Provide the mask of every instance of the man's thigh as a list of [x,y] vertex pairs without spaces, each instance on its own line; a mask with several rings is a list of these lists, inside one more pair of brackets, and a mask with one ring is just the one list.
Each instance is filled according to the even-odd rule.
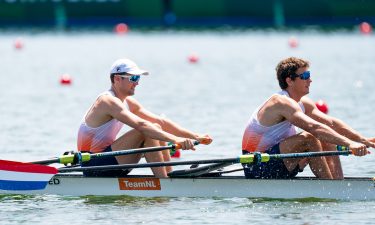
[[[124,150],[128,149],[141,148],[145,139],[143,135],[138,131],[134,129],[132,129],[121,136],[111,145],[112,151]],[[140,159],[142,156],[142,154],[132,154],[130,155],[120,156],[116,156],[116,158],[119,164],[137,163]]]
[[[308,151],[306,146],[308,145],[312,138],[311,137],[312,135],[304,131],[295,135],[291,136],[280,142],[280,153],[284,154],[291,153],[299,153]],[[301,169],[306,165],[307,161],[306,159],[296,158],[294,159],[285,159],[283,160],[285,165],[288,169],[288,170],[292,170],[299,164]],[[301,161],[302,159],[302,163],[300,163]]]

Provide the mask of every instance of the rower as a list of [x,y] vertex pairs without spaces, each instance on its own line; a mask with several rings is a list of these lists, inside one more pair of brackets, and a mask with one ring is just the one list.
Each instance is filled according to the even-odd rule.
[[[274,94],[258,107],[254,111],[248,123],[244,132],[242,143],[243,154],[247,154],[257,152],[272,154],[323,151],[332,151],[336,150],[336,145],[347,146],[352,151],[354,155],[363,156],[368,153],[367,147],[375,147],[375,138],[367,138],[363,136],[339,119],[327,115],[321,112],[316,106],[313,101],[306,96],[310,90],[311,78],[309,68],[309,62],[299,58],[291,57],[283,60],[276,67],[277,78],[281,91]],[[291,178],[296,176],[308,164],[315,176],[319,178],[334,179],[343,179],[343,173],[339,157],[337,156],[331,156],[329,157],[322,157],[299,159],[270,160],[268,163],[263,163],[244,165],[245,176],[248,178]],[[303,130],[300,134],[295,131],[297,127]]]
[[[199,134],[191,131],[166,118],[157,115],[149,111],[138,102],[133,96],[141,78],[149,74],[146,70],[141,69],[132,61],[128,59],[119,59],[115,61],[111,67],[109,76],[111,83],[110,89],[100,94],[99,95],[84,116],[78,132],[77,144],[78,150],[82,152],[87,151],[91,153],[108,152],[134,148],[158,146],[166,145],[169,142],[177,144],[183,149],[189,149],[194,150],[194,140],[208,144],[212,141],[211,137],[206,134]],[[88,162],[82,164],[82,166],[94,166],[138,163],[143,154],[134,154],[130,155],[114,156],[110,157],[93,159]],[[168,150],[152,152],[143,153],[147,162],[163,162],[170,161],[170,154]],[[121,170],[119,171],[97,171],[83,172],[88,176],[123,176],[128,174],[131,170]],[[167,177],[167,173],[172,171],[172,167],[156,167],[151,169],[156,177]],[[124,124],[132,129],[116,139],[116,138]]]

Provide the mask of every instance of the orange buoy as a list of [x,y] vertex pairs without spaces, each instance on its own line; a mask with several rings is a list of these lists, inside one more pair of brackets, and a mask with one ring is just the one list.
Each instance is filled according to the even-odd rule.
[[365,22],[362,22],[359,26],[360,32],[363,34],[367,35],[371,33],[372,31],[372,27],[369,23]]
[[60,84],[63,85],[70,85],[72,83],[72,79],[70,75],[68,74],[63,74],[60,78]]
[[295,37],[290,37],[288,40],[288,44],[290,48],[297,48],[299,44],[298,39]]
[[115,32],[118,34],[122,35],[127,33],[128,31],[128,25],[124,23],[120,23],[116,25],[115,28]]
[[315,104],[318,109],[322,112],[326,114],[327,114],[329,110],[328,109],[328,105],[322,100],[318,100]]
[[188,56],[188,61],[191,63],[197,63],[199,61],[199,57],[195,54],[192,54]]

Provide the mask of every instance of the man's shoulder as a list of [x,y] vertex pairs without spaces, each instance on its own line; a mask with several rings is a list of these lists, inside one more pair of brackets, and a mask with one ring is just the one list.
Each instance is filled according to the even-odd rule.
[[101,94],[103,95],[99,95],[97,99],[97,101],[115,101],[113,100],[118,99],[116,97],[110,94]]
[[288,108],[288,105],[291,105],[290,101],[288,100],[286,96],[275,94],[274,94],[265,102],[261,108],[262,111],[269,111],[267,112],[274,114],[278,114],[280,110],[281,111],[286,108]]
[[285,111],[285,110],[289,112],[291,110],[295,110],[300,107],[297,102],[292,99],[289,96],[274,94],[266,104],[265,107],[275,112],[275,113]]
[[109,94],[103,94],[105,95],[100,95],[97,99],[95,105],[96,103],[97,107],[112,107],[110,106],[118,104],[122,101],[121,100],[114,96]]
[[292,104],[289,98],[290,97],[288,97],[284,95],[275,94],[271,96],[268,102],[272,103],[271,104],[283,106],[284,105],[288,105]]

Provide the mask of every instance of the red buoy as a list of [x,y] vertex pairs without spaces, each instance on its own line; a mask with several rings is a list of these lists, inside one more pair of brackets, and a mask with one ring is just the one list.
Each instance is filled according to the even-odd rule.
[[70,85],[72,83],[72,79],[70,75],[68,74],[63,74],[60,79],[60,84],[63,85]]
[[315,104],[318,109],[322,112],[326,114],[327,114],[329,110],[328,109],[328,105],[322,100],[320,100],[315,103]]
[[290,48],[297,48],[299,44],[298,40],[296,40],[298,39],[294,37],[290,37],[288,41],[288,44]]
[[21,50],[24,46],[23,40],[19,38],[17,38],[14,42],[14,48],[18,50]]
[[188,61],[191,63],[197,63],[199,61],[199,57],[195,54],[192,54],[188,56]]
[[372,31],[372,27],[369,23],[365,22],[362,22],[359,26],[360,32],[363,34],[367,35],[371,33]]
[[115,32],[118,34],[122,35],[127,33],[128,31],[128,25],[124,23],[120,23],[116,25],[115,28]]
[[170,156],[173,158],[180,158],[181,154],[180,149],[178,149],[174,152],[174,154]]

